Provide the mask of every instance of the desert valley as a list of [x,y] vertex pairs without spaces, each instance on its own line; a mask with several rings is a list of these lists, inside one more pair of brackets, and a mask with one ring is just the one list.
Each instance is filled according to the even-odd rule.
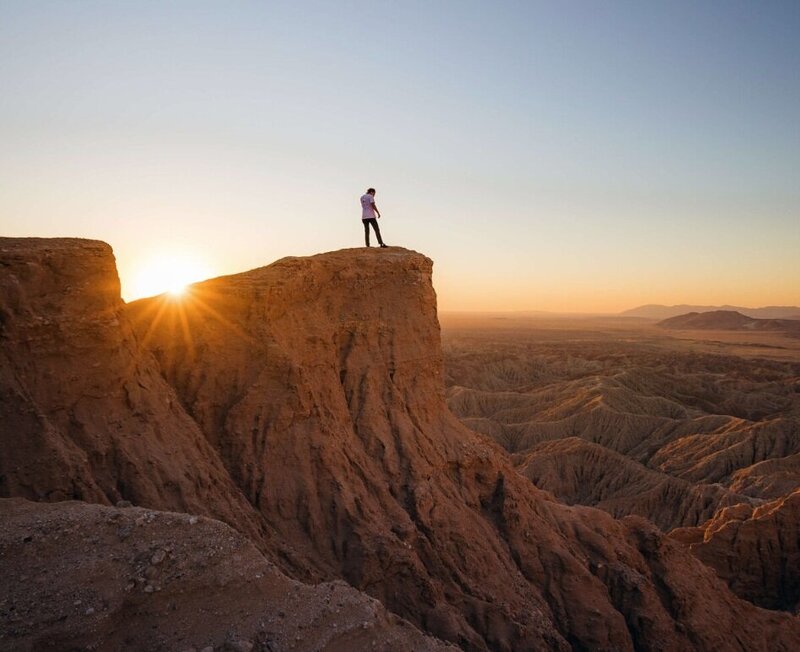
[[[519,472],[563,503],[599,507],[617,518],[637,514],[651,521],[670,537],[683,542],[740,596],[760,606],[797,613],[800,594],[797,515],[800,479],[800,320],[783,320],[779,327],[753,331],[750,319],[730,310],[702,313],[706,327],[697,327],[697,315],[660,321],[631,318],[540,318],[449,315],[442,317],[448,406],[471,430],[483,433],[503,447]],[[675,329],[684,320],[692,329]]]
[[686,325],[628,317],[578,318],[438,314],[430,258],[406,249],[347,249],[305,258],[286,258],[258,269],[197,283],[180,299],[164,295],[124,304],[111,248],[100,241],[0,238],[0,496],[0,645],[3,649],[304,650],[800,650],[798,551],[800,532],[800,344],[792,323],[755,329],[725,313]]

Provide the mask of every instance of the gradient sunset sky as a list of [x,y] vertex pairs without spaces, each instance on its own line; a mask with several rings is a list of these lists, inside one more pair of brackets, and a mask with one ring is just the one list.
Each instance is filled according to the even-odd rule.
[[441,310],[617,311],[645,303],[800,304],[800,1],[632,2],[48,2],[0,0],[0,234],[8,236],[76,236],[106,240],[116,251],[125,298],[135,298],[141,270],[166,255],[193,259],[211,275],[241,271],[287,257],[364,244],[358,198],[368,186],[376,186],[385,240],[432,256]]

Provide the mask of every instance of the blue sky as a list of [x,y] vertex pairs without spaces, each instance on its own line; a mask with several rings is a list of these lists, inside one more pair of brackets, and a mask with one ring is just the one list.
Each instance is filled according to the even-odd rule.
[[263,265],[285,255],[301,255],[362,244],[358,197],[368,185],[376,187],[386,241],[425,252],[435,260],[440,306],[445,309],[617,310],[647,302],[760,304],[800,302],[800,2],[58,2],[0,2],[0,228],[4,235],[71,235],[104,239],[114,245],[126,296],[135,294],[135,277],[152,259],[186,251],[217,274]]

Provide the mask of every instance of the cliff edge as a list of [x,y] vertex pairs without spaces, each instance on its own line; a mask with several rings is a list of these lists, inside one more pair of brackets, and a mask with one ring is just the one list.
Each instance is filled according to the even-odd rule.
[[500,449],[464,427],[445,407],[441,350],[430,259],[405,249],[352,249],[304,258],[287,258],[260,269],[195,284],[180,302],[164,296],[121,304],[111,254],[103,245],[59,241],[2,243],[2,345],[13,372],[3,372],[3,410],[24,424],[23,414],[37,418],[24,430],[3,428],[3,447],[16,446],[21,435],[53,442],[59,466],[34,474],[36,448],[14,453],[13,463],[3,467],[2,494],[51,499],[70,497],[107,504],[120,497],[150,508],[201,512],[225,520],[247,535],[287,576],[312,582],[343,579],[420,628],[468,650],[798,649],[800,633],[796,617],[762,610],[734,596],[712,571],[642,518],[617,520],[600,510],[562,506],[521,476]]

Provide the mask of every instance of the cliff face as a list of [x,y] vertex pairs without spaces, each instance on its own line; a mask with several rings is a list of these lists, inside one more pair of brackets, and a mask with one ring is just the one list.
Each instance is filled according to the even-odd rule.
[[[799,649],[800,627],[790,615],[763,611],[735,597],[709,569],[643,519],[616,520],[600,510],[562,506],[518,474],[501,450],[465,428],[445,407],[440,344],[430,259],[402,249],[348,250],[302,259],[285,259],[267,267],[198,284],[182,302],[153,298],[124,307],[120,302],[109,249],[98,242],[2,241],[2,318],[4,450],[18,449],[3,459],[3,494],[41,498],[76,497],[105,504],[123,496],[145,506],[199,512],[223,518],[248,536],[294,579],[344,579],[425,630],[469,650]],[[53,466],[38,466],[44,449]],[[140,611],[123,612],[143,623]],[[250,609],[264,599],[253,593]]]
[[241,530],[257,537],[261,530],[254,512],[229,477],[215,450],[207,443],[194,422],[181,407],[173,390],[164,382],[152,357],[139,349],[119,294],[119,283],[111,248],[105,243],[73,239],[0,239],[0,447],[0,496],[20,496],[35,500],[59,501],[72,498],[107,504],[126,499],[140,505],[212,515],[236,523]]
[[[405,538],[416,529],[409,511],[418,479],[427,480],[461,455],[467,445],[458,426],[441,407],[443,392],[435,297],[430,281],[431,261],[420,255],[402,251],[360,252],[354,250],[302,259],[284,259],[268,267],[195,285],[186,300],[178,304],[162,297],[135,302],[129,309],[141,342],[156,355],[163,372],[251,502],[296,549],[293,571],[322,578],[341,568],[370,582],[387,572],[372,548],[390,542],[406,550]],[[404,552],[398,566],[419,564]]]
[[467,649],[620,649],[668,647],[679,649],[767,646],[767,630],[773,630],[778,646],[792,647],[798,639],[797,624],[787,616],[760,612],[734,598],[712,573],[642,520],[616,521],[598,510],[566,508],[548,499],[512,468],[501,452],[463,427],[444,405],[442,363],[430,260],[414,252],[392,249],[340,251],[304,259],[286,259],[264,268],[199,284],[181,305],[158,298],[133,303],[129,309],[141,343],[154,353],[167,379],[224,461],[231,475],[287,548],[275,556],[287,572],[309,578],[343,577],[424,628]]

